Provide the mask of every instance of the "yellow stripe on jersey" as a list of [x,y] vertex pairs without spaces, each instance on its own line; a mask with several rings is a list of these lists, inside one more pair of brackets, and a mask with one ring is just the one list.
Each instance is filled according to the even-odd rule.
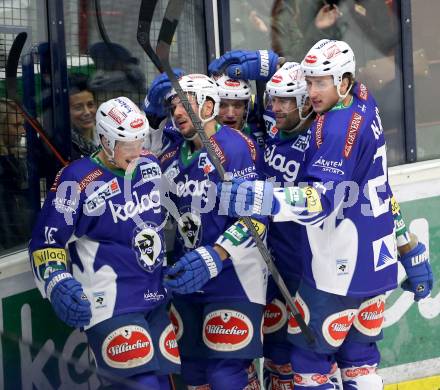
[[38,268],[42,265],[46,265],[50,262],[59,262],[67,266],[67,255],[65,250],[61,248],[45,248],[33,252],[32,254],[34,266]]

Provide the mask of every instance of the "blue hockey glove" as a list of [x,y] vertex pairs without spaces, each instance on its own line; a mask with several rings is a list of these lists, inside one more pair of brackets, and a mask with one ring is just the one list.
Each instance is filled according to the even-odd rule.
[[46,281],[45,286],[46,294],[57,316],[68,325],[74,327],[82,327],[88,325],[92,316],[90,303],[83,291],[81,284],[69,273],[64,271],[59,271],[52,273]]
[[433,277],[431,265],[430,265],[425,245],[422,243],[418,243],[411,251],[400,257],[400,261],[404,267],[408,278],[400,285],[403,289],[414,293],[414,300],[417,301],[426,297],[430,294],[433,286]]
[[232,217],[248,216],[257,219],[262,216],[273,215],[276,211],[278,202],[273,195],[274,190],[272,182],[258,180],[256,181],[247,181],[243,179],[234,179],[230,182],[219,182],[217,185],[217,195],[220,200],[220,210]]
[[270,50],[249,51],[239,50],[235,50],[226,53],[219,58],[211,62],[208,68],[211,74],[220,74],[225,73],[230,77],[236,79],[244,79],[268,81],[276,71],[279,57],[276,53]]
[[[167,114],[165,107],[164,100],[167,93],[171,91],[172,87],[171,82],[165,72],[156,77],[153,81],[151,85],[147,95],[144,101],[144,110],[146,115],[159,118],[164,118]],[[177,78],[181,77],[184,73],[183,69],[175,68],[173,71]]]
[[202,246],[182,256],[172,267],[165,271],[164,287],[165,287],[181,294],[187,294],[195,292],[201,288],[211,279],[217,276],[221,271],[223,266],[221,258],[215,250],[210,246]]

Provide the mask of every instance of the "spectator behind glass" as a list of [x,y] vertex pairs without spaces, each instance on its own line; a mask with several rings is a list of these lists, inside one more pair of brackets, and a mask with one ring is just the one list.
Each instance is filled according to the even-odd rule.
[[270,6],[269,2],[260,0],[254,0],[252,1],[233,1],[230,3],[231,11],[231,15],[235,15],[231,20],[231,43],[234,48],[242,48],[244,47],[250,50],[257,50],[264,46],[264,42],[268,43],[269,35],[269,27]]
[[90,155],[97,150],[98,144],[95,129],[95,116],[97,108],[94,95],[90,90],[88,86],[88,80],[86,76],[81,74],[73,74],[69,76],[69,105],[71,126],[72,148],[72,160]]
[[336,22],[341,15],[335,1],[318,0],[275,0],[272,5],[271,18],[271,45],[273,50],[279,55],[285,57],[290,61],[299,61],[316,41],[326,38],[337,39],[341,37],[340,25]]
[[14,102],[8,99],[2,98],[0,100],[0,253],[18,246],[25,243],[30,238],[30,209],[28,201],[28,188],[26,158],[26,150],[24,146],[24,138],[25,133],[24,124],[24,118]]

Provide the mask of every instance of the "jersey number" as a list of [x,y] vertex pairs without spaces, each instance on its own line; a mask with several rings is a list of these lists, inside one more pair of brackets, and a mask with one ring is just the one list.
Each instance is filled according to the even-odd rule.
[[385,145],[378,148],[373,158],[373,164],[378,158],[382,158],[382,174],[368,181],[368,192],[372,210],[374,217],[377,217],[389,211],[389,207],[390,199],[388,196],[386,200],[382,201],[379,197],[378,193],[386,190],[385,186],[387,181],[387,164],[386,149]]

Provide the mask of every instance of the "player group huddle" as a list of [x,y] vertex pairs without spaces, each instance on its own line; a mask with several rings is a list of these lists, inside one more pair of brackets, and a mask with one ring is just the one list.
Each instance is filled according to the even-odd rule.
[[[209,64],[211,77],[174,70],[186,98],[200,120],[216,157],[209,154],[179,96],[165,73],[155,78],[145,100],[144,113],[126,97],[111,99],[98,108],[95,125],[102,146],[93,156],[76,160],[59,172],[44,204],[28,248],[37,286],[63,322],[85,330],[98,371],[123,379],[124,384],[103,379],[103,388],[130,389],[130,383],[149,389],[171,389],[168,374],[180,372],[189,390],[236,390],[261,388],[253,361],[264,356],[264,385],[266,389],[383,389],[382,381],[376,370],[381,358],[376,343],[381,339],[386,292],[397,287],[397,266],[400,261],[408,275],[402,287],[414,293],[415,301],[429,296],[434,281],[425,246],[407,229],[387,179],[386,145],[378,108],[368,88],[355,80],[355,55],[344,41],[319,40],[300,63],[286,62],[271,51],[231,51]],[[273,260],[314,339],[307,341],[286,303],[242,217],[249,217],[272,254]],[[264,108],[254,105],[249,79],[266,82]],[[212,160],[217,158],[232,180],[223,182]],[[171,228],[173,238],[165,249],[165,233]]]

